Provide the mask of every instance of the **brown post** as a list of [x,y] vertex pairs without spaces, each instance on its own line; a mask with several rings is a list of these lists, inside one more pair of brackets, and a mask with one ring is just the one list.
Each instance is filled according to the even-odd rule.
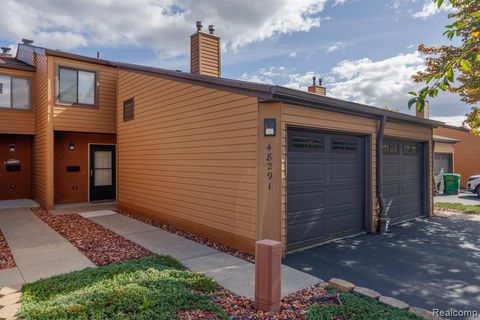
[[271,311],[276,312],[280,310],[281,290],[281,269],[282,243],[274,240],[261,240],[256,242],[255,263],[255,304],[257,309],[265,311]]

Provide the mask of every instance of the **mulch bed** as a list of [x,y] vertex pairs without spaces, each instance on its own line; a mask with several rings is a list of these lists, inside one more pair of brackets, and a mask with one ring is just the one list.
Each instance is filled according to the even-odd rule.
[[16,266],[14,259],[7,242],[0,230],[0,270],[5,269],[12,268]]
[[255,263],[255,257],[252,255],[230,247],[219,242],[188,232],[183,231],[176,228],[170,225],[162,223],[153,219],[148,218],[130,213],[119,209],[115,211],[121,214],[135,219],[142,222],[146,223],[191,240],[210,247],[223,252],[239,258],[251,263]]
[[[317,285],[297,292],[287,296],[281,300],[281,307],[279,313],[270,312],[256,311],[254,302],[247,298],[238,296],[228,291],[223,289],[217,293],[219,295],[212,300],[216,303],[229,315],[229,319],[234,320],[271,320],[302,319],[306,319],[306,313],[309,307],[316,304],[337,304],[338,302],[335,296],[327,295],[327,290],[321,286]],[[181,320],[187,320],[208,319],[215,320],[220,318],[210,313],[198,310],[189,310],[180,312],[178,315]]]
[[136,259],[147,256],[155,255],[152,252],[99,225],[77,214],[53,215],[46,210],[39,208],[35,208],[31,210],[53,229],[70,242],[97,266],[104,266],[114,262]]

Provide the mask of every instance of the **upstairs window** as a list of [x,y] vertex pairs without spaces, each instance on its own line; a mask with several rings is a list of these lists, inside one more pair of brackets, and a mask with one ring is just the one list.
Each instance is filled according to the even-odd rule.
[[12,77],[10,76],[0,75],[0,108],[5,108],[27,110],[31,109],[31,79]]
[[76,104],[80,105],[95,106],[96,88],[96,72],[90,71],[80,70],[63,67],[58,67],[58,101],[62,103]]
[[129,99],[124,101],[123,104],[123,115],[124,121],[134,120],[134,99],[132,98]]

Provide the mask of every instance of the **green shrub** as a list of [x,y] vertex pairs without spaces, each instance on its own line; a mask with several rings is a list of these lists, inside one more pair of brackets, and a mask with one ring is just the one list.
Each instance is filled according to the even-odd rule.
[[327,305],[320,304],[310,307],[308,311],[307,318],[309,320],[328,320],[335,319],[335,317],[341,317],[350,320],[394,320],[417,319],[421,319],[411,313],[390,307],[382,305],[378,301],[352,293],[341,293],[340,298],[342,302],[342,305],[333,304]]
[[179,310],[199,309],[214,312],[225,319],[225,313],[211,301],[211,296],[205,293],[215,290],[217,285],[211,278],[185,270],[179,262],[170,257],[162,256],[154,256],[137,260],[125,261],[98,268],[88,268],[84,270],[41,280],[34,283],[25,285],[22,290],[22,307],[19,315],[27,319],[175,319]]

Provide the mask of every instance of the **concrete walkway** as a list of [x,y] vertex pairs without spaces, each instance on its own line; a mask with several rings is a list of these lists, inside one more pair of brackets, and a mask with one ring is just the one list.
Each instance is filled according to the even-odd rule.
[[[177,235],[114,212],[99,211],[98,215],[93,212],[85,212],[80,214],[112,231],[158,254],[169,255],[175,258],[192,271],[203,273],[213,278],[225,288],[239,295],[254,298],[254,288],[255,266],[251,263]],[[286,295],[321,282],[322,280],[316,277],[289,267],[282,264],[282,296]]]
[[457,195],[440,195],[435,197],[434,200],[435,203],[441,202],[456,203],[460,203],[466,205],[480,205],[480,197],[479,197],[475,194],[467,192],[462,192]]
[[17,267],[9,269],[0,270],[0,287],[17,283],[33,282],[41,278],[46,278],[55,275],[83,269],[87,267],[94,267],[94,264],[79,251],[69,242],[52,229],[40,219],[28,208],[17,208],[13,209],[4,209],[0,210],[0,228],[10,248],[15,260]]

